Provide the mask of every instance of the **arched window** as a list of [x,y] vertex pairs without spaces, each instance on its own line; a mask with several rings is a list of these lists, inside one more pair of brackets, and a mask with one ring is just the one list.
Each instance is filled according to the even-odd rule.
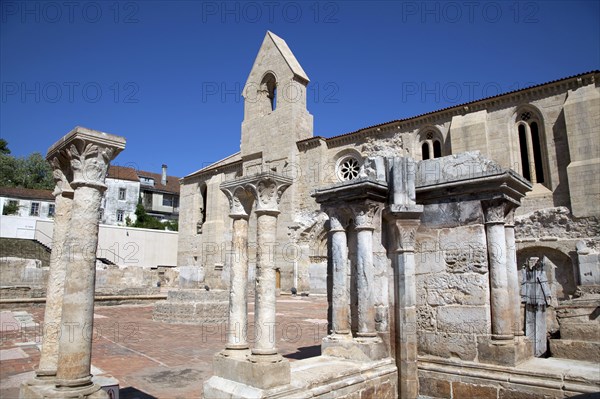
[[430,157],[429,150],[429,146],[427,142],[426,142],[422,144],[422,159],[425,160],[429,159]]
[[197,223],[197,234],[201,234],[202,232],[202,227],[206,220],[207,208],[207,187],[206,183],[203,182],[200,187],[201,205],[199,219]]
[[259,98],[264,104],[262,107],[266,113],[276,110],[277,94],[277,87],[276,80],[275,76],[271,73],[267,73],[264,77],[261,83],[260,89]]
[[532,111],[527,110],[519,113],[517,121],[517,129],[521,164],[520,167],[523,178],[524,177],[532,183],[544,183],[546,175],[544,168],[542,145],[542,136],[540,118]]
[[440,133],[435,131],[430,130],[425,133],[420,135],[421,139],[420,139],[422,158],[424,160],[432,158],[438,158],[443,156],[442,151],[442,138]]

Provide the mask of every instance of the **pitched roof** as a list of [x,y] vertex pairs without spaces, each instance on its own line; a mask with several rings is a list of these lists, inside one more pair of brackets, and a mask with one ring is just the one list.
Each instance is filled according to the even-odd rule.
[[180,186],[179,177],[167,175],[167,180],[166,185],[161,184],[162,174],[160,173],[156,173],[145,171],[138,170],[137,173],[139,177],[143,177],[152,178],[154,181],[154,186],[150,186],[142,184],[142,187],[146,189],[150,188],[152,190],[168,192],[176,194],[179,194],[180,190]]
[[241,153],[239,151],[222,159],[200,169],[184,177],[190,177],[199,173],[218,168],[218,167],[232,164],[233,163],[242,161]]
[[142,184],[142,186],[146,189],[150,188],[152,190],[167,192],[178,194],[180,190],[179,177],[173,176],[167,176],[167,184],[165,185],[161,184],[162,174],[160,173],[155,173],[147,171],[137,170],[131,167],[114,166],[110,165],[108,173],[108,178],[138,182],[140,181],[140,177],[150,178],[154,180],[154,186],[150,186]]
[[52,194],[53,190],[37,189],[30,189],[19,187],[0,187],[0,196],[5,197],[9,197],[21,199],[41,200],[48,201],[54,201],[55,199],[54,195]]
[[299,77],[308,82],[310,80],[285,41],[280,37],[276,35],[271,31],[267,31],[266,36],[270,37],[273,42],[288,65],[294,74]]
[[139,179],[135,169],[131,167],[127,167],[117,166],[110,165],[109,168],[107,178],[111,178],[119,180],[124,180],[133,181],[137,182]]

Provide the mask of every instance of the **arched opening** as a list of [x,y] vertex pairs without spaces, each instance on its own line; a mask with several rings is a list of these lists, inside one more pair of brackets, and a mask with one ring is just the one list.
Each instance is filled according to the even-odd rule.
[[200,211],[199,218],[197,224],[197,234],[202,234],[202,227],[206,220],[207,212],[207,185],[203,182],[200,186],[200,197],[201,195],[200,204]]
[[271,112],[275,110],[277,105],[277,85],[275,76],[271,73],[267,73],[264,77],[261,83],[260,88],[259,99],[263,104],[261,108],[263,109],[265,113]]
[[517,122],[516,120],[519,146],[519,159],[521,163],[520,168],[522,176],[532,183],[545,183],[547,176],[544,165],[544,155],[543,126],[541,119],[535,111],[527,109],[518,113]]
[[438,158],[442,156],[441,145],[440,141],[436,140],[433,142],[433,146],[434,158]]
[[429,151],[429,146],[427,142],[426,142],[422,144],[422,159],[425,160],[426,160],[430,158]]

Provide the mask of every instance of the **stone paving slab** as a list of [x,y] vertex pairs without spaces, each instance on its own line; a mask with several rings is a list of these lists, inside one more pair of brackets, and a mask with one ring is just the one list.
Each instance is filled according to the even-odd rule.
[[[226,341],[226,324],[187,325],[160,323],[152,320],[153,305],[95,306],[93,351],[92,360],[95,368],[120,380],[120,399],[181,398],[201,397],[203,382],[212,376],[212,356],[223,349]],[[284,297],[277,302],[278,326],[276,338],[279,351],[291,361],[320,355],[320,342],[327,332],[326,316],[327,306],[326,297]],[[39,347],[35,345],[17,347],[25,342],[40,344],[41,340],[39,328],[22,326],[18,330],[4,332],[0,341],[0,351],[17,349],[26,354],[25,358],[9,359],[0,361],[0,398],[17,398],[20,381],[25,380],[39,364]],[[43,307],[25,309],[36,323],[43,323]],[[253,335],[253,318],[250,314],[249,340]],[[254,306],[250,302],[249,311],[253,312]],[[2,314],[3,320],[11,316]]]

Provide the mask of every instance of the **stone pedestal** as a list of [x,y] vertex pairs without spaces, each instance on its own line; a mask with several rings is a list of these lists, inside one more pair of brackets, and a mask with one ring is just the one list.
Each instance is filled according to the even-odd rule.
[[479,362],[505,366],[515,366],[533,357],[533,342],[524,336],[521,336],[514,340],[502,340],[490,339],[486,337],[479,337],[477,345]]

